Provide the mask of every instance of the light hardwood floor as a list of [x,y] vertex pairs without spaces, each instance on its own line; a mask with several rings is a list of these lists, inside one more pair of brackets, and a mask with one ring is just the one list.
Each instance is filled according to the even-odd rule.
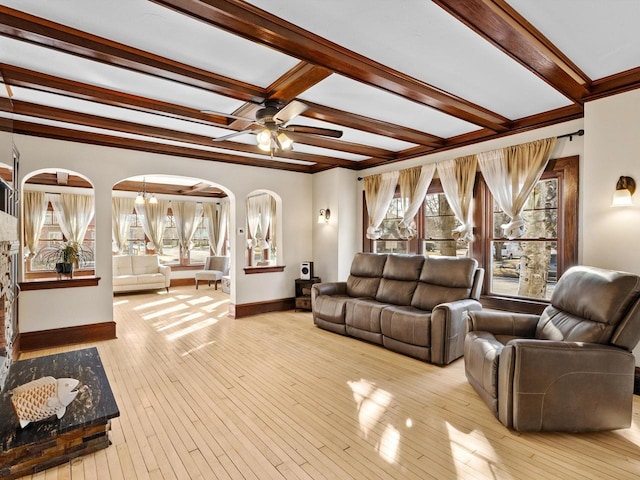
[[[628,479],[640,477],[640,397],[634,397],[634,417],[631,429],[595,434],[520,434],[507,430],[496,420],[465,380],[462,359],[442,369],[351,338],[316,329],[308,312],[282,312],[235,320],[226,317],[229,296],[212,288],[176,287],[168,293],[148,293],[113,297],[118,339],[97,344],[122,415],[112,422],[111,447],[30,477],[40,479],[337,479],[554,479]],[[23,354],[22,359],[87,346],[78,346]]]

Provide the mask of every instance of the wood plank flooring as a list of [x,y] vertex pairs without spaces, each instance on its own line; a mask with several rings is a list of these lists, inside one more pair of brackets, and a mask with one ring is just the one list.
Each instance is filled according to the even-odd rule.
[[[229,296],[212,288],[174,287],[170,291],[114,296],[114,313],[119,338],[97,344],[122,415],[112,422],[111,447],[30,477],[34,479],[246,479],[259,480],[328,479],[407,480],[430,479],[634,479],[640,478],[640,397],[634,397],[634,417],[631,429],[595,434],[520,434],[507,430],[496,420],[466,381],[462,359],[442,369],[363,342],[315,328],[309,312],[281,312],[234,320],[226,317]],[[24,358],[82,348],[85,344],[65,348],[27,353]]]

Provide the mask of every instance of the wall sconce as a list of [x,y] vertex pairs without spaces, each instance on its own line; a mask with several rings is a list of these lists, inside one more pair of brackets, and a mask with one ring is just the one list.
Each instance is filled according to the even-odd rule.
[[631,196],[635,193],[636,185],[634,179],[630,177],[626,176],[621,176],[618,181],[616,185],[616,189],[614,193],[611,206],[614,207],[625,206],[629,206],[633,205]]
[[329,222],[330,216],[331,214],[330,209],[326,208],[328,209],[321,209],[319,213],[318,220],[319,224],[323,223],[328,224]]

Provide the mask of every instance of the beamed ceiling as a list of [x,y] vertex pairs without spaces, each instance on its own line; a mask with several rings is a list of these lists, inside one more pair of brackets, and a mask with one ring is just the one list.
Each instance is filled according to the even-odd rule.
[[[640,87],[640,2],[629,0],[608,1],[594,0],[401,0],[250,1],[224,0],[1,0],[0,5],[0,79],[11,88],[11,102],[0,102],[0,129],[6,129],[11,118],[15,133],[166,154],[179,158],[186,157],[312,173],[339,166],[359,170],[583,117],[585,101]],[[258,149],[251,120],[267,99],[285,104],[295,99],[309,107],[290,124],[343,131],[341,139],[293,131],[294,150],[276,152],[273,157]],[[249,129],[247,133],[222,142],[212,139]]]

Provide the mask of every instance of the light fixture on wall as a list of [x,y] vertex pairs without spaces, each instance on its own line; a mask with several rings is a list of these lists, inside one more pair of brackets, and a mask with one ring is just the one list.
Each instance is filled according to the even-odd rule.
[[319,213],[318,219],[318,223],[320,224],[325,223],[325,224],[330,222],[329,221],[331,214],[330,209],[326,208],[328,209],[321,209]]
[[633,205],[631,196],[635,193],[636,185],[634,179],[630,177],[626,176],[621,176],[618,181],[616,185],[616,189],[614,193],[611,206],[615,207],[624,206],[629,206]]
[[157,200],[155,194],[151,194],[147,193],[146,188],[146,178],[143,178],[142,192],[141,190],[138,194],[135,200],[135,204],[141,205],[146,203],[151,204],[157,204]]

